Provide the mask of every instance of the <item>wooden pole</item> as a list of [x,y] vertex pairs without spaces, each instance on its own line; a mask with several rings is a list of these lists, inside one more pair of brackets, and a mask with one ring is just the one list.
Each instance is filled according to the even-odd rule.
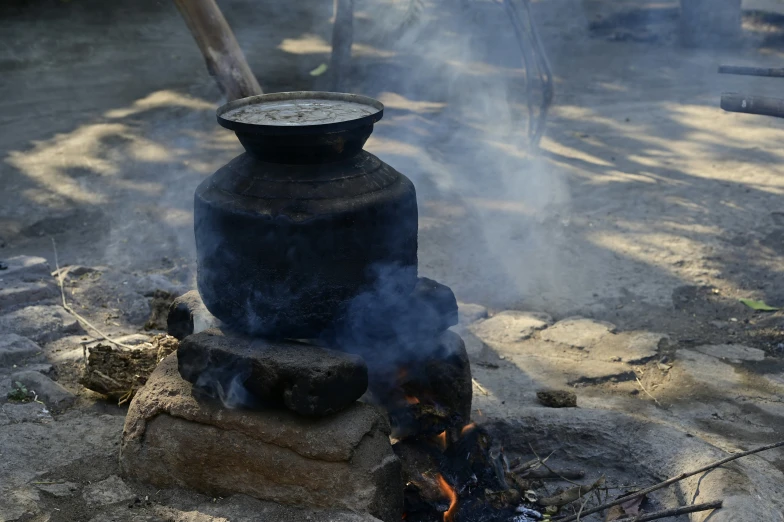
[[342,92],[346,90],[349,76],[351,61],[351,49],[353,42],[353,32],[354,0],[335,0],[335,18],[332,35],[331,72],[331,90],[335,92]]
[[723,93],[721,97],[721,108],[726,111],[759,115],[763,115],[784,118],[784,99],[761,96],[751,96],[738,93]]
[[173,0],[180,12],[204,56],[209,73],[213,76],[229,101],[263,93],[242,52],[232,31],[214,0]]

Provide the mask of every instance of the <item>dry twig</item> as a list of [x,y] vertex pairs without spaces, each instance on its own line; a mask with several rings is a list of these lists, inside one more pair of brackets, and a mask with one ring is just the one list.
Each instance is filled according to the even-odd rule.
[[[630,494],[587,510],[581,515],[586,516],[626,502],[637,497],[646,495],[692,476],[715,469],[729,462],[754,454],[784,446],[784,440],[778,442],[733,455],[690,472],[686,472],[645,489]],[[579,519],[573,515],[564,518],[554,519],[560,522],[572,522]]]
[[53,247],[55,264],[57,272],[57,278],[61,295],[63,308],[71,314],[84,325],[99,334],[100,338],[120,347],[127,348],[134,348],[134,347],[111,339],[104,333],[93,325],[86,319],[77,313],[73,308],[68,305],[66,301],[63,283],[63,275],[60,270],[58,255],[55,239],[51,236],[51,240]]
[[636,381],[644,393],[650,397],[657,405],[661,406],[661,404],[644,386],[639,377],[635,376]]
[[723,501],[720,500],[711,502],[686,506],[645,514],[640,514],[633,518],[629,518],[617,521],[620,522],[644,522],[682,515],[692,513],[722,508]]

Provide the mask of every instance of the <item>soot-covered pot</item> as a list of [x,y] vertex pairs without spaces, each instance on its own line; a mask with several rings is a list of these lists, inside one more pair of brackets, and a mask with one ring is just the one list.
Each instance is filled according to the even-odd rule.
[[198,289],[208,310],[230,327],[258,336],[307,338],[316,337],[342,317],[350,300],[373,286],[393,284],[399,292],[408,293],[416,285],[417,245],[417,210],[415,189],[410,180],[362,148],[383,113],[383,105],[374,99],[350,94],[315,92],[292,92],[254,96],[229,103],[217,110],[219,124],[235,132],[246,151],[201,183],[195,193],[194,217],[198,265]]

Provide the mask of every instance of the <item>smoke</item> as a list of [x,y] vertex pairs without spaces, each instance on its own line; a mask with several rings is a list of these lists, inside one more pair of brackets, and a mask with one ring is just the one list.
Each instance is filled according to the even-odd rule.
[[520,51],[502,5],[494,1],[419,2],[425,7],[412,21],[407,2],[359,1],[356,40],[374,47],[395,52],[395,59],[384,62],[357,59],[357,92],[378,96],[388,107],[367,148],[413,180],[418,189],[420,212],[420,271],[452,286],[462,301],[473,300],[496,306],[539,305],[546,299],[530,302],[528,298],[569,292],[559,281],[560,264],[557,249],[563,220],[568,219],[569,195],[564,179],[544,167],[535,154],[528,152],[526,98]]

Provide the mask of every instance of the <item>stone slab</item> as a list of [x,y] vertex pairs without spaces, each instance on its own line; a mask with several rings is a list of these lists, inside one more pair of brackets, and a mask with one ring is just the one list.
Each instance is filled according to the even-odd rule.
[[614,362],[624,362],[628,364],[643,364],[657,357],[660,342],[668,336],[651,332],[624,332],[612,335],[602,335],[599,341],[595,342],[587,349],[592,359],[599,359]]
[[563,344],[577,348],[588,348],[616,330],[615,326],[607,322],[603,322],[581,317],[573,317],[560,321],[541,333],[540,337],[544,340]]
[[36,484],[36,487],[40,490],[52,496],[60,498],[73,496],[80,486],[78,484],[71,482],[66,481],[62,482],[58,482],[49,484]]
[[467,326],[480,320],[488,318],[488,312],[486,307],[477,304],[465,303],[458,302],[458,324],[461,326]]
[[254,411],[227,409],[219,403],[195,398],[191,384],[180,377],[176,353],[163,360],[131,403],[124,427],[120,458],[121,469],[126,477],[162,487],[185,487],[213,496],[241,493],[260,499],[305,507],[346,509],[371,514],[387,522],[400,520],[402,513],[402,481],[400,464],[389,443],[390,426],[374,407],[359,402],[334,415],[320,418],[308,418],[283,410]]
[[167,333],[180,340],[190,335],[198,333],[211,328],[217,328],[221,326],[221,321],[215,317],[208,311],[197,290],[192,290],[176,298],[170,307],[167,319]]
[[27,307],[0,316],[0,332],[7,333],[13,333],[30,339],[38,343],[45,343],[70,334],[83,333],[82,329],[76,318],[69,313],[62,307],[54,305],[36,305]]
[[676,352],[676,362],[678,367],[683,371],[692,379],[698,383],[723,390],[729,390],[737,386],[741,381],[741,377],[732,366],[716,358],[697,351],[686,349],[681,349]]
[[213,396],[247,407],[285,407],[300,414],[320,416],[334,413],[347,407],[359,399],[368,388],[368,368],[360,356],[308,344],[289,341],[268,341],[231,335],[216,328],[188,336],[181,341],[178,350],[179,373],[182,377]]
[[534,333],[547,327],[552,324],[552,319],[549,315],[541,313],[517,311],[510,310],[499,313],[490,318],[470,326],[469,330],[481,340],[485,342],[514,343],[530,338]]
[[54,303],[60,294],[59,289],[54,278],[51,276],[49,266],[44,258],[28,256],[18,256],[5,261],[9,268],[0,272],[0,314],[10,312],[28,305],[44,302]]
[[11,333],[0,334],[0,367],[5,367],[20,363],[26,359],[33,357],[41,353],[41,348],[33,341],[25,337]]
[[720,345],[705,345],[696,347],[695,350],[701,353],[722,359],[726,359],[733,363],[739,363],[743,361],[763,361],[765,358],[765,352],[760,349],[740,345],[726,344]]
[[3,283],[33,282],[48,278],[53,280],[50,268],[45,258],[34,256],[18,256],[3,260],[9,267],[5,270],[0,271],[0,277]]
[[119,476],[113,475],[105,479],[85,487],[82,495],[84,499],[88,504],[101,505],[108,505],[133,499],[135,495]]
[[69,407],[75,402],[75,395],[61,385],[40,372],[28,370],[15,373],[11,376],[11,380],[20,382],[31,392],[37,394],[39,400],[43,402],[51,409],[60,411]]

